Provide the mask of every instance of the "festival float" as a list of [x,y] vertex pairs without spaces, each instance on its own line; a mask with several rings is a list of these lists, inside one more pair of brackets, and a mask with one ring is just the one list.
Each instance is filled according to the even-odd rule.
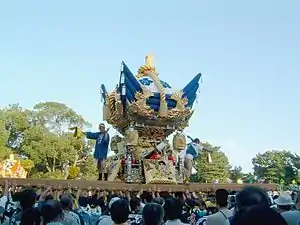
[[[178,191],[184,191],[188,189],[192,191],[205,190],[209,190],[220,187],[235,190],[241,189],[244,185],[238,184],[183,184],[183,167],[178,153],[186,148],[187,141],[183,131],[188,125],[190,119],[193,114],[193,106],[197,97],[201,75],[199,72],[190,82],[180,89],[175,89],[168,83],[162,79],[155,67],[154,63],[154,59],[152,55],[148,55],[145,60],[145,64],[138,68],[137,73],[133,74],[124,62],[121,63],[121,70],[118,84],[114,90],[108,92],[104,84],[101,85],[101,97],[103,101],[103,120],[109,124],[120,134],[111,138],[110,149],[116,153],[114,156],[108,158],[106,163],[109,174],[108,178],[108,182],[85,180],[63,180],[19,179],[15,181],[19,184],[32,185],[49,184],[63,186],[74,186],[84,188],[99,188],[109,190],[141,190],[154,189]],[[276,185],[270,184],[259,184],[262,188],[274,189]],[[173,133],[172,145],[169,143],[168,138]]]
[[[186,86],[181,89],[173,89],[171,85],[161,79],[154,65],[154,60],[152,55],[146,57],[145,64],[140,67],[135,75],[131,72],[126,64],[122,62],[119,82],[114,90],[109,94],[103,84],[101,87],[103,103],[103,119],[113,126],[124,138],[111,142],[111,148],[118,154],[108,162],[109,181],[119,180],[128,183],[167,184],[175,184],[182,183],[182,165],[178,159],[178,153],[185,148],[186,144],[185,136],[182,132],[188,126],[188,122],[193,113],[193,105],[196,99],[201,74],[196,75]],[[172,148],[167,138],[174,133],[176,133],[173,138]]]

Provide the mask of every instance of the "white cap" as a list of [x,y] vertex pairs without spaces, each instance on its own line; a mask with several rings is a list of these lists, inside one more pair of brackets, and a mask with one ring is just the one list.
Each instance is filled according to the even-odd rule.
[[285,206],[292,205],[295,203],[292,200],[291,195],[290,195],[287,193],[283,193],[274,201],[277,205],[281,206]]

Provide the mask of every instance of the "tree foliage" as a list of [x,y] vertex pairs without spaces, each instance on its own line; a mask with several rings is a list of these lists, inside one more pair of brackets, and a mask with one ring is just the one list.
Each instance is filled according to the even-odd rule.
[[91,169],[87,169],[84,167],[93,167],[95,164],[90,164],[91,160],[91,154],[93,147],[93,142],[87,142],[83,139],[75,139],[69,129],[70,127],[77,126],[84,128],[91,126],[84,119],[73,110],[64,104],[56,102],[42,102],[34,106],[32,110],[24,109],[18,105],[11,105],[0,112],[0,157],[4,158],[11,152],[18,154],[22,158],[21,162],[24,168],[28,172],[30,176],[40,178],[56,178],[54,179],[64,178],[63,169],[67,165],[73,168],[78,168],[73,171],[72,178],[75,178],[74,174],[79,176],[81,170],[88,172],[94,171]]
[[209,149],[212,149],[211,156],[212,162],[209,163],[208,158],[208,153],[203,151],[202,153],[201,151],[200,157],[195,160],[196,164],[196,166],[197,174],[192,177],[193,182],[200,182],[211,183],[215,180],[219,180],[221,182],[226,182],[226,181],[229,176],[229,168],[230,168],[228,159],[226,155],[220,150],[220,147],[216,146],[212,146],[212,145],[208,143],[204,143],[203,145]]
[[298,169],[300,169],[300,157],[297,155],[285,150],[271,150],[273,151],[268,151],[264,153],[260,153],[255,156],[252,161],[254,168],[254,175],[256,175],[258,179],[265,179],[266,182],[289,185],[295,180],[299,182],[298,175]]
[[240,179],[242,179],[244,175],[242,171],[242,167],[240,166],[236,166],[233,168],[231,168],[229,172],[230,172],[230,178],[233,182],[237,182]]

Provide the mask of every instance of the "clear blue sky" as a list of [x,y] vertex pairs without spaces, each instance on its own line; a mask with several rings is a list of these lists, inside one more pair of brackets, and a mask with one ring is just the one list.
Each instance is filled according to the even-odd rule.
[[71,0],[29,1],[1,1],[0,9],[0,107],[18,102],[25,107],[32,107],[36,102],[52,100],[63,102],[77,111],[96,126],[101,120],[100,84],[105,83],[109,91],[115,86],[119,76],[120,63],[123,59],[134,73],[144,61],[144,56],[151,51],[156,57],[156,64],[162,80],[169,82],[174,87],[181,88],[200,71],[204,75],[198,104],[187,133],[216,145],[223,145],[223,149],[233,165],[242,165],[247,172],[252,169],[251,158],[257,153],[272,149],[286,149],[300,153],[299,135],[300,127],[299,89],[300,51],[300,1],[258,0],[249,1],[229,0],[151,1],[79,1]]

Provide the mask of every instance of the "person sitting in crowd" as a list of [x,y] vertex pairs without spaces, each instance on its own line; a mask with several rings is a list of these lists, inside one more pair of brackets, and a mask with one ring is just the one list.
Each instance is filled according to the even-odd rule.
[[181,218],[182,210],[182,204],[180,200],[176,198],[172,197],[165,200],[165,203],[163,207],[165,212],[165,217],[166,221],[165,225],[179,225],[183,224],[180,219]]
[[[292,211],[291,206],[293,203],[290,193],[283,193],[275,201],[280,212],[270,208],[270,198],[264,190],[256,187],[247,187],[235,195],[235,201],[234,214],[227,204],[228,192],[223,189],[219,189],[214,193],[209,194],[201,193],[199,194],[187,192],[183,193],[177,193],[156,191],[124,192],[120,191],[116,192],[112,192],[96,190],[84,190],[81,195],[80,189],[50,188],[26,189],[22,191],[20,186],[12,192],[6,184],[3,192],[3,196],[0,200],[0,213],[8,215],[6,211],[11,199],[14,199],[16,208],[19,203],[21,210],[15,210],[11,216],[4,216],[9,219],[0,224],[40,225],[42,220],[43,225],[53,225],[57,224],[66,225],[114,225],[119,224],[142,225],[162,225],[164,221],[166,225],[178,224],[203,225],[209,224],[232,225],[251,224],[300,225],[300,206],[299,195],[295,195],[295,206],[298,211]],[[97,208],[100,204],[103,209],[96,213]],[[218,208],[218,211],[210,210],[210,208]],[[146,205],[141,204],[142,200],[145,201]],[[37,199],[39,199],[38,204],[34,205]],[[52,199],[60,199],[58,202]],[[85,220],[81,220],[84,214]],[[10,194],[13,198],[9,198]],[[272,215],[272,219],[268,218]]]
[[64,215],[62,206],[60,202],[55,200],[50,200],[46,202],[43,205],[41,210],[41,214],[43,219],[43,224],[48,225],[63,225],[62,222],[64,218]]
[[275,202],[280,213],[287,212],[287,211],[291,211],[292,207],[294,204],[293,200],[292,199],[291,195],[287,194],[289,193],[283,192],[275,201]]
[[162,205],[155,203],[149,203],[145,205],[142,211],[142,215],[143,225],[162,225],[164,221],[164,210],[162,206]]
[[155,197],[154,199],[153,197],[152,203],[154,203],[158,204],[162,206],[166,203],[165,202],[164,198],[160,197]]
[[99,219],[97,223],[99,225],[106,225],[113,224],[113,222],[111,216],[111,208],[114,202],[118,201],[119,200],[121,199],[118,197],[114,197],[112,198],[111,198],[108,204],[108,210],[104,212],[102,216]]
[[22,211],[18,212],[12,216],[9,220],[8,220],[3,224],[13,225],[17,225],[21,223],[22,213],[28,209],[32,209],[34,207],[37,197],[37,196],[34,190],[32,189],[26,189],[20,193],[18,197],[20,199],[18,199],[20,204],[21,210]]
[[192,199],[188,198],[187,198],[184,203],[183,208],[182,206],[182,211],[180,219],[182,223],[186,223],[187,224],[191,222],[192,217],[194,217],[194,215],[192,215],[193,210],[196,205],[196,201]]
[[60,201],[63,209],[64,217],[63,222],[62,220],[63,225],[81,225],[80,219],[78,215],[74,212],[71,210],[73,209],[72,198],[68,195],[64,195],[60,197]]
[[130,211],[131,211],[129,216],[130,224],[135,225],[141,225],[142,221],[142,218],[140,213],[141,211],[141,202],[140,198],[136,197],[134,197],[130,199]]
[[[127,222],[129,218],[129,212],[130,212],[127,200],[119,199],[112,204],[111,209],[111,218],[114,223],[112,224],[117,225],[123,225],[128,224]],[[106,224],[104,225],[108,225],[110,224]]]
[[31,208],[24,210],[21,217],[21,221],[20,225],[40,225],[41,223],[41,215],[39,211],[35,208]]
[[230,222],[231,225],[236,225],[236,220],[241,216],[243,216],[244,212],[249,208],[253,206],[260,206],[260,208],[266,208],[270,209],[269,199],[267,193],[263,190],[259,188],[251,186],[250,187],[246,187],[240,192],[236,195],[236,205],[235,209],[234,214]]
[[207,217],[206,222],[207,225],[214,225],[229,224],[229,218],[231,218],[233,214],[231,210],[228,209],[228,196],[229,194],[227,190],[223,189],[218,189],[216,192],[216,201],[218,209],[218,212]]
[[281,213],[282,217],[284,218],[287,223],[287,225],[299,225],[300,223],[300,194],[299,192],[296,196],[295,194],[295,206],[296,210],[292,211],[288,211],[284,212]]
[[259,206],[261,205],[252,205],[244,209],[243,213],[241,213],[235,216],[234,225],[264,225],[268,224],[273,225],[287,225],[286,221],[284,219],[280,214],[269,207],[265,207],[265,205]]

